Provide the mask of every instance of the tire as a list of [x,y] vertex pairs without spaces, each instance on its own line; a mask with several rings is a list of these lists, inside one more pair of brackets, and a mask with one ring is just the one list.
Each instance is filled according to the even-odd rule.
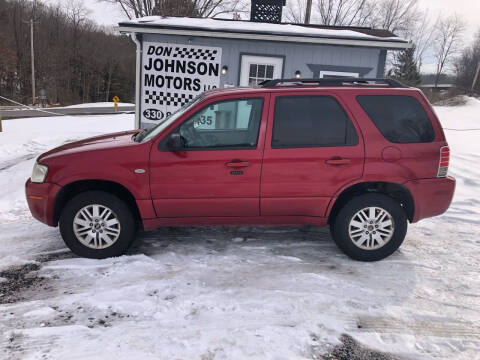
[[[333,238],[338,247],[348,256],[353,259],[361,261],[377,261],[386,258],[396,251],[402,244],[406,235],[407,229],[407,218],[405,212],[398,202],[388,196],[381,194],[366,194],[355,197],[345,204],[335,218],[333,229]],[[390,220],[392,225],[388,225]]]
[[329,232],[332,239],[334,238],[334,222],[331,222],[329,226]]
[[71,199],[62,210],[59,221],[60,233],[66,245],[77,255],[88,258],[101,259],[119,256],[125,253],[131,245],[136,235],[137,223],[132,212],[125,202],[119,198],[109,193],[101,191],[88,191],[80,194]]

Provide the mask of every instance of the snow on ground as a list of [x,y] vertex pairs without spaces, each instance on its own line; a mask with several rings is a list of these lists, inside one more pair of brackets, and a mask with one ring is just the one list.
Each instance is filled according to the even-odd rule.
[[[0,137],[0,291],[0,354],[12,359],[318,359],[338,343],[342,334],[347,334],[366,346],[392,354],[401,359],[480,359],[480,281],[479,277],[480,217],[480,131],[445,130],[453,153],[450,173],[458,179],[454,203],[446,214],[411,225],[405,242],[399,251],[387,259],[376,263],[361,263],[350,260],[336,249],[327,230],[310,227],[239,227],[165,228],[142,234],[128,255],[113,259],[95,260],[77,258],[65,248],[57,229],[45,226],[30,217],[23,195],[23,183],[29,175],[36,156],[51,147],[71,140],[104,132],[131,129],[134,115],[25,119],[6,121]],[[471,99],[464,106],[436,109],[445,127],[451,129],[480,128],[480,101]]]
[[72,117],[68,116],[43,118],[32,118],[2,121],[4,131],[0,133],[0,224],[5,222],[16,221],[20,218],[25,219],[31,219],[26,204],[23,185],[29,176],[36,158],[41,153],[67,142],[108,132],[114,132],[133,128],[134,122],[131,114],[121,114],[113,116],[106,116]]

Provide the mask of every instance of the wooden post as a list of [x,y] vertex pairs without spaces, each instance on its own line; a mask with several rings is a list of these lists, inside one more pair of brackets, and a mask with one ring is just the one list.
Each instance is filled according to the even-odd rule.
[[3,131],[2,126],[2,117],[0,113],[0,132],[2,132]]
[[305,15],[304,23],[307,24],[311,23],[310,22],[311,12],[312,3],[312,0],[307,0],[306,10]]
[[476,71],[472,84],[470,93],[471,97],[473,95],[475,86],[478,79],[478,78],[480,71],[480,62],[478,62]]

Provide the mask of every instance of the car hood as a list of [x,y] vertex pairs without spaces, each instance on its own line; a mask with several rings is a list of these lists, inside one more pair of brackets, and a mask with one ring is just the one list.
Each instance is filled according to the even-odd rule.
[[64,144],[40,155],[37,161],[41,163],[47,161],[52,158],[76,153],[93,151],[118,147],[120,147],[137,144],[132,138],[132,136],[141,130],[130,130],[132,131],[127,131],[107,134],[89,138]]

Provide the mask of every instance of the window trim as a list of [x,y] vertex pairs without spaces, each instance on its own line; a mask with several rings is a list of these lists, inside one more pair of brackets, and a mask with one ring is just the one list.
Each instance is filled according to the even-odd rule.
[[[226,98],[216,101],[214,100],[206,104],[196,111],[190,115],[173,129],[166,134],[164,138],[159,142],[158,147],[159,151],[171,152],[171,150],[167,148],[167,143],[170,135],[178,131],[181,126],[206,108],[215,104],[227,102],[258,99],[262,101],[262,106],[260,110],[260,118],[257,132],[256,143],[254,146],[242,146],[220,147],[196,148],[185,148],[181,150],[181,152],[194,151],[205,151],[222,150],[226,151],[231,150],[254,150],[258,149],[259,140],[263,117],[263,113],[265,108],[265,96],[247,96],[245,97]],[[241,131],[245,131],[245,129],[240,129]]]
[[[387,141],[392,144],[426,144],[435,142],[437,137],[437,133],[435,128],[434,123],[429,115],[429,114],[422,101],[421,101],[416,97],[411,95],[390,93],[392,94],[360,94],[355,96],[355,100],[362,110],[367,118],[368,118],[377,130],[382,137]],[[386,137],[359,101],[359,97],[368,97],[375,96],[380,97],[385,96],[389,96],[404,97],[413,98],[418,104],[424,112],[427,119],[430,124],[433,134],[433,139],[429,141],[424,141],[402,142],[397,142],[393,141]]]
[[[272,124],[271,132],[270,147],[272,150],[287,149],[291,149],[316,148],[349,147],[353,147],[358,146],[359,142],[359,135],[356,127],[354,122],[343,105],[336,97],[329,94],[314,94],[303,93],[299,94],[279,95],[275,96],[273,103]],[[278,99],[283,98],[292,98],[295,97],[327,97],[333,99],[338,105],[345,115],[346,119],[349,121],[354,132],[355,137],[355,141],[351,144],[314,145],[274,145],[274,137],[275,125],[276,123],[275,118],[276,104]]]

